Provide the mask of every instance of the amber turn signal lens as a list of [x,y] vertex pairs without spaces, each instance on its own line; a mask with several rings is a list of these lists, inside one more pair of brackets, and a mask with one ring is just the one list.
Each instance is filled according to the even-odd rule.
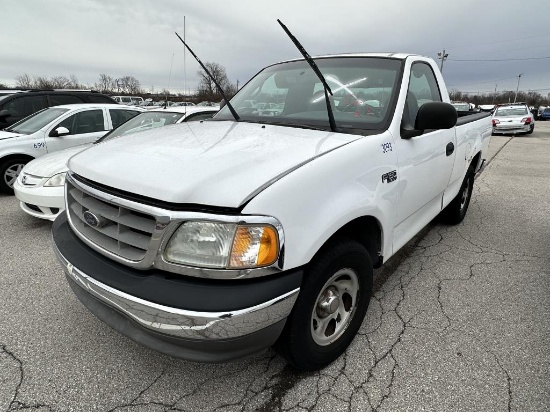
[[274,263],[278,256],[278,235],[276,230],[271,226],[266,225],[264,226],[239,226],[236,231],[232,247],[229,267],[234,268],[240,268],[266,266]]

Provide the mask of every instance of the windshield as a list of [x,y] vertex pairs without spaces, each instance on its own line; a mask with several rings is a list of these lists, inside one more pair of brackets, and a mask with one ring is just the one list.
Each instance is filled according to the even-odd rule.
[[[334,106],[333,110],[337,129],[347,132],[384,129],[389,123],[396,98],[396,88],[403,61],[397,59],[361,57],[316,58],[317,64],[333,93]],[[294,61],[275,65],[264,69],[238,92],[231,102],[242,121],[278,124],[291,126],[330,129],[325,97],[322,84],[306,61]],[[214,118],[214,120],[234,120],[228,108],[225,107]]]
[[25,134],[31,134],[41,129],[60,116],[66,112],[70,109],[55,107],[51,107],[53,108],[48,108],[33,114],[7,128],[4,130],[11,132]]
[[497,109],[495,116],[500,116],[504,117],[509,116],[521,116],[527,114],[527,108],[523,108],[519,107],[521,108],[501,108]]
[[178,113],[166,111],[167,112],[153,112],[144,112],[132,118],[98,140],[97,143],[120,136],[138,132],[176,123],[180,119],[185,116],[185,113]]

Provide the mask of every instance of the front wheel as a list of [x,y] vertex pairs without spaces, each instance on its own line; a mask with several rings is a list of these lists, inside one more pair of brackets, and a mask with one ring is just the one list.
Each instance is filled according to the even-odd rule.
[[318,253],[304,274],[304,279],[299,295],[292,312],[287,320],[284,330],[275,347],[291,365],[300,370],[308,371],[320,369],[338,358],[350,344],[360,327],[368,307],[372,291],[373,270],[369,254],[361,244],[349,239],[340,239],[330,243]]
[[14,193],[13,186],[21,171],[25,165],[29,160],[21,158],[17,158],[13,159],[10,159],[1,163],[0,166],[0,191],[11,195]]

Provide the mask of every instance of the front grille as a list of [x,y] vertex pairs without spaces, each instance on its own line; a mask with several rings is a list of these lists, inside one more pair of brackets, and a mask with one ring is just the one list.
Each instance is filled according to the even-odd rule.
[[[143,259],[148,249],[156,224],[155,218],[106,201],[93,196],[67,182],[67,200],[68,212],[74,229],[87,239],[103,249],[129,260],[136,261]],[[91,226],[84,220],[84,214],[87,210],[102,220],[102,224],[98,227]]]

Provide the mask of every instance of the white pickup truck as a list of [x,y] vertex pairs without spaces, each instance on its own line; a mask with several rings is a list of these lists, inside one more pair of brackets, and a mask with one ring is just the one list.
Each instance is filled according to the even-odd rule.
[[[291,364],[302,370],[318,369],[336,359],[351,342],[364,319],[372,292],[373,269],[382,265],[438,214],[448,223],[461,223],[467,210],[476,173],[482,168],[491,133],[491,120],[487,112],[460,117],[450,104],[445,84],[434,60],[416,55],[380,53],[322,56],[314,59],[332,93],[331,97],[305,59],[282,62],[263,69],[211,120],[162,128],[102,143],[71,158],[66,181],[66,211],[53,223],[54,248],[75,294],[96,316],[126,336],[163,353],[197,361],[223,361],[243,357],[274,345]],[[273,103],[278,110],[266,114],[246,108],[245,102]]]

